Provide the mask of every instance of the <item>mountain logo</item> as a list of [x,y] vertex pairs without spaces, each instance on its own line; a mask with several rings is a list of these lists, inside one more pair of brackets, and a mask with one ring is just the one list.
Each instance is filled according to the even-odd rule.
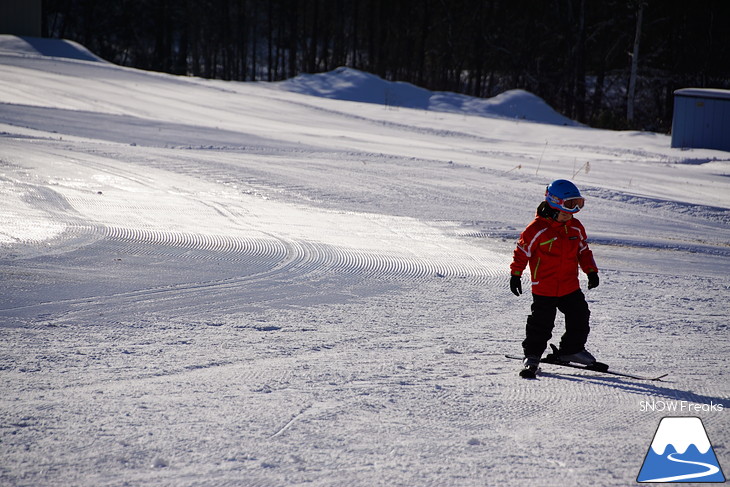
[[644,483],[691,482],[721,483],[726,481],[701,419],[697,417],[665,417],[660,422],[637,478],[637,482]]

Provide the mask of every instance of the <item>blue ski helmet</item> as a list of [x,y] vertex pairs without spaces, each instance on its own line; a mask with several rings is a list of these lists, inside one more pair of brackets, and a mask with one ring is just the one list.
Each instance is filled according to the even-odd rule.
[[562,179],[554,181],[547,186],[545,196],[545,200],[552,209],[568,213],[577,213],[584,205],[585,201],[577,187],[572,182]]

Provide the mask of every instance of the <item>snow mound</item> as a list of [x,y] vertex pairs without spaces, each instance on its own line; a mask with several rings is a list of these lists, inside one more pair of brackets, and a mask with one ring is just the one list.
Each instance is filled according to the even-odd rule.
[[12,35],[0,35],[0,54],[12,54],[28,56],[41,56],[54,57],[97,62],[106,62],[78,43],[68,40],[31,37],[20,37]]
[[580,124],[558,113],[539,97],[524,90],[510,90],[492,98],[485,99],[449,92],[433,92],[405,82],[390,82],[372,74],[345,67],[341,67],[329,72],[314,74],[303,74],[288,80],[275,83],[282,90],[339,100],[360,102],[407,108],[513,119],[556,125],[580,126]]

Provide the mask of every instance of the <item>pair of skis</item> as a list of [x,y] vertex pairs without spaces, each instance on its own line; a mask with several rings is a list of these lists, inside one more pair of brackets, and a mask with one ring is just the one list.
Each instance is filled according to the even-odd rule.
[[[549,359],[549,356],[541,360],[540,364],[547,364],[578,369],[591,371],[645,381],[659,381],[670,374],[665,374],[654,377],[642,376],[610,370],[608,365],[600,362],[597,362],[591,365],[582,365],[567,363]],[[525,368],[520,371],[520,376],[524,378],[535,378],[539,369],[537,367],[533,368]],[[523,361],[522,357],[511,355],[505,355],[506,358]]]

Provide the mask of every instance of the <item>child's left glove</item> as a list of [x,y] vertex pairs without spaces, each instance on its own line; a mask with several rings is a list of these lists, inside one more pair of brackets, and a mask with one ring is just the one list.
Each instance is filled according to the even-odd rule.
[[510,281],[510,289],[515,296],[519,296],[522,294],[521,277],[522,276],[512,275]]

